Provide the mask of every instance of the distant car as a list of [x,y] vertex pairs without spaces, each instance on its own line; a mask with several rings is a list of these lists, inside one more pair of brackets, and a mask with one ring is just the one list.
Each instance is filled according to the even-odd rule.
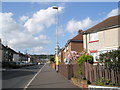
[[19,67],[17,68],[21,67],[20,62],[16,62],[16,67]]
[[33,65],[37,65],[39,63],[34,62]]
[[30,65],[27,61],[26,66],[30,66]]
[[42,65],[44,65],[44,63],[39,64]]
[[29,64],[30,66],[34,64],[30,62]]
[[20,62],[20,65],[23,67],[26,65],[25,62]]
[[15,68],[20,68],[21,67],[20,62],[10,62],[9,65],[10,67]]
[[10,67],[10,62],[8,62],[2,61],[2,68],[6,67]]

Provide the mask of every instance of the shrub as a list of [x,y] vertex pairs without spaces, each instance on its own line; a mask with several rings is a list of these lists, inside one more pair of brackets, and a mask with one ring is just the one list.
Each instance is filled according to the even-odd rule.
[[114,50],[106,53],[100,54],[100,58],[97,60],[101,63],[104,63],[105,66],[114,70],[116,70],[118,66],[119,69],[120,67],[120,50]]
[[77,60],[77,64],[80,64],[84,62],[89,62],[87,63],[93,64],[93,56],[91,55],[84,55],[80,56]]
[[114,84],[111,80],[108,79],[103,78],[99,79],[96,83],[95,81],[94,84],[102,86],[115,86],[115,82]]
[[76,61],[80,56],[84,55],[88,55],[90,54],[84,51],[80,52],[80,53],[75,51],[71,51],[71,53],[70,51],[68,55],[68,59],[71,63],[71,61]]

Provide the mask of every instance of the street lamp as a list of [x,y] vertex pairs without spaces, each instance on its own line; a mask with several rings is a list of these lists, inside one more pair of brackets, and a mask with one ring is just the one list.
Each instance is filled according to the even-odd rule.
[[60,47],[59,49],[58,40],[58,6],[57,8],[56,6],[52,8],[57,10],[56,17],[57,20],[56,25],[56,41],[55,54],[56,67],[56,71],[58,71],[59,62],[58,59],[58,54]]

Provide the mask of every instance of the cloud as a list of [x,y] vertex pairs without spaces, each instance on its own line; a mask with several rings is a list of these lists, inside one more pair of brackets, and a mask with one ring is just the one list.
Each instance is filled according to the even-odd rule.
[[73,33],[78,31],[79,29],[83,29],[82,30],[87,28],[93,24],[93,22],[88,16],[87,18],[83,19],[85,20],[79,21],[72,19],[69,21],[68,22],[66,27],[66,31],[70,32],[68,33]]
[[107,17],[115,16],[119,14],[120,14],[120,9],[118,8],[111,10],[107,15],[106,17],[109,18]]
[[100,12],[102,13],[98,13],[98,15],[103,15],[107,13],[105,12]]
[[[26,16],[19,17],[21,18],[19,19],[25,23],[23,23],[19,22],[21,23],[15,21],[13,18],[13,16],[14,14],[10,12],[11,13],[0,13],[0,37],[1,35],[0,39],[1,37],[4,45],[7,40],[8,43],[6,44],[12,48],[18,51],[21,50],[23,51],[27,49],[29,51],[34,51],[36,53],[44,53],[46,52],[42,50],[48,45],[49,45],[50,41],[50,37],[49,37],[44,34],[43,35],[41,31],[45,30],[49,30],[47,29],[54,24],[55,24],[56,12],[57,11],[51,8],[53,7],[50,7],[46,9],[42,9],[33,14],[31,18],[30,18]],[[63,7],[59,7],[59,13],[61,13],[63,9]]]
[[7,40],[8,44],[8,46],[9,46],[15,49],[16,50],[22,50],[29,49],[33,49],[39,46],[42,48],[43,47],[48,44],[50,43],[48,42],[50,42],[48,37],[46,35],[40,34],[37,36],[33,37],[33,34],[32,34],[27,31],[26,31],[24,26],[18,23],[12,18],[13,14],[11,13],[0,13],[0,18],[1,16],[0,22],[3,22],[1,23],[0,24],[0,30],[2,30],[2,37],[1,37],[3,41],[4,44]]
[[59,37],[60,36],[64,36],[65,34],[65,32],[64,32],[62,27],[59,27],[58,32]]
[[35,47],[31,49],[30,52],[34,53],[39,54],[42,52],[43,52],[44,48],[42,47]]
[[[56,22],[55,18],[56,14],[56,10],[55,10],[51,7],[50,7],[46,9],[42,9],[33,14],[32,18],[28,19],[26,23],[24,25],[26,29],[27,30],[32,33],[37,33],[43,31],[45,28],[46,26],[47,28],[56,23],[55,20]],[[64,7],[59,7],[59,13],[62,12],[63,8]]]
[[[64,27],[63,26],[59,26],[58,29],[58,37],[61,36],[63,37],[65,34],[65,30],[63,29]],[[55,37],[56,35],[56,30],[54,33]]]
[[27,16],[21,16],[20,19],[20,21],[24,22],[24,21],[28,20],[29,17]]

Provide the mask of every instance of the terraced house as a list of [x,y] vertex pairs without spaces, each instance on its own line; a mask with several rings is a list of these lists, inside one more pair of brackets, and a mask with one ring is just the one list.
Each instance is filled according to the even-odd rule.
[[83,35],[81,34],[82,30],[79,30],[77,35],[71,39],[67,41],[67,42],[64,47],[64,48],[61,49],[59,53],[59,56],[60,62],[63,62],[65,58],[66,60],[68,58],[68,54],[72,51],[80,52],[83,51]]
[[114,16],[110,17],[96,25],[83,32],[81,33],[83,33],[84,47],[87,52],[91,54],[94,58],[94,62],[97,63],[96,58],[98,58],[100,53],[104,53],[109,51],[112,50],[118,50],[120,47],[120,15],[116,15],[118,16]]

